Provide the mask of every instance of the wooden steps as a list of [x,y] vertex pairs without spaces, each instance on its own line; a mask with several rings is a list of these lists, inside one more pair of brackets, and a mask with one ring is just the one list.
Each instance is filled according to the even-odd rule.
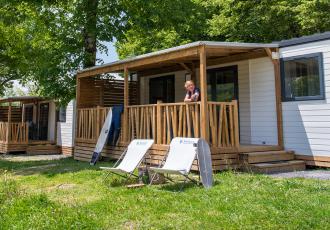
[[264,152],[257,152],[241,153],[240,156],[244,163],[250,163],[248,164],[255,163],[272,162],[277,161],[281,161],[292,160],[295,158],[294,153],[295,152],[289,151],[268,151]]
[[59,154],[60,152],[60,151],[59,147],[54,144],[35,144],[33,145],[29,145],[26,150],[26,153],[29,155],[46,155]]
[[304,161],[300,160],[295,160],[295,156],[293,151],[287,151],[281,150],[283,151],[272,151],[256,152],[240,153],[241,168],[243,171],[268,174],[273,173],[283,172],[298,171],[305,170],[306,166]]
[[305,170],[305,162],[301,160],[291,160],[287,161],[280,161],[276,162],[262,163],[250,164],[249,167],[252,172],[269,174],[274,173],[284,172],[299,171]]

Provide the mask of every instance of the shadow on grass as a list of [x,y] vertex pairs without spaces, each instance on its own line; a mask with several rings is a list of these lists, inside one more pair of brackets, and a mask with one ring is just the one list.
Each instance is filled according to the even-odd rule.
[[115,163],[111,162],[99,162],[94,166],[90,166],[88,162],[77,161],[72,158],[68,158],[56,160],[32,161],[17,162],[5,160],[0,158],[0,171],[10,171],[15,175],[19,175],[24,176],[33,175],[37,174],[52,177],[58,174],[62,174],[82,171],[83,170],[91,170],[100,171],[99,166],[111,166]]
[[114,174],[105,173],[101,178],[103,185],[110,188],[118,187],[122,187],[133,184],[137,184],[139,182],[138,179],[138,178],[131,177],[129,178],[128,179]]
[[[172,182],[169,182],[165,184],[161,185],[160,189],[172,192],[180,192],[186,190],[188,190],[192,188],[199,188],[204,189],[204,187],[202,183],[197,184],[190,181],[185,182],[181,181],[176,181]],[[214,187],[222,183],[221,182],[220,180],[214,180],[212,188],[213,187]]]
[[192,188],[201,187],[195,183],[191,182],[171,182],[163,185],[161,185],[160,190],[162,190],[172,192],[184,192],[184,191]]

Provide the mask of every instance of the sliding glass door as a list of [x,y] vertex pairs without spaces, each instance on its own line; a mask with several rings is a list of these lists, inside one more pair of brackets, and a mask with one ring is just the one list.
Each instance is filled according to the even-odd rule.
[[224,101],[238,100],[238,81],[237,66],[235,65],[236,66],[222,67],[223,68],[209,69],[207,72],[207,78],[208,96],[208,100],[211,101],[221,102]]

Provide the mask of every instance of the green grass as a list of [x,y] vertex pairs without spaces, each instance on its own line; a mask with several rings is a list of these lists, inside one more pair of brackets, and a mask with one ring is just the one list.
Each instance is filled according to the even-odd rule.
[[[14,162],[0,161],[0,229],[256,229],[330,229],[330,182],[307,179],[276,179],[261,175],[243,174],[228,172],[215,175],[216,184],[210,191],[190,184],[182,193],[177,193],[178,186],[169,184],[160,186],[145,187],[137,189],[128,189],[123,186],[109,186],[120,182],[118,177],[112,176],[107,181],[103,181],[104,172],[90,166],[86,163],[78,162],[71,159],[65,159],[56,161],[30,162]],[[109,163],[102,163],[98,165],[109,165]]]

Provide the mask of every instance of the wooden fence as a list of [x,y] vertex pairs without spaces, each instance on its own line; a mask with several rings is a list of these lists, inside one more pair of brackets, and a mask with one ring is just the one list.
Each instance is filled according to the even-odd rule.
[[109,109],[108,107],[95,107],[97,108],[79,109],[77,111],[77,130],[76,137],[77,141],[94,142],[96,142],[98,138]]
[[170,103],[164,104],[158,103],[160,104],[132,106],[128,106],[129,128],[129,137],[131,140],[135,138],[153,138],[157,144],[169,144],[172,138],[180,136],[189,137],[200,137],[200,103]]
[[2,143],[21,144],[27,144],[28,142],[28,124],[24,122],[18,122],[12,123],[4,122],[0,122],[0,142]]
[[231,102],[208,102],[209,125],[210,127],[209,141],[212,146],[221,147],[239,147],[239,129],[238,114],[238,110],[237,101],[233,101]]
[[[169,144],[172,138],[177,137],[200,137],[201,133],[200,108],[200,102],[195,103],[177,103],[161,104],[130,106],[128,106],[129,128],[129,135],[130,140],[137,138],[153,138],[157,144]],[[209,126],[209,138],[208,140],[213,147],[238,147],[239,143],[239,133],[238,112],[237,101],[233,101],[231,102],[208,102]]]
[[[128,141],[138,138],[141,139],[154,139],[156,144],[169,144],[173,137],[200,137],[201,133],[200,106],[200,102],[194,103],[162,103],[147,105],[133,105],[127,107],[128,119]],[[239,145],[238,109],[236,100],[231,102],[208,102],[209,124],[209,143],[214,147],[235,147]],[[98,108],[78,109],[77,113],[77,131],[76,138],[78,142],[94,143],[96,142],[109,109],[108,107],[96,107]]]

